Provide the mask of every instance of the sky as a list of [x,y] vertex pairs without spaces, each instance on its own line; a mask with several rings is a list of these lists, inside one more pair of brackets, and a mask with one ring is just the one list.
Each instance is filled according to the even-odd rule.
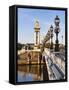
[[[56,16],[57,14],[59,16],[60,20],[60,25],[59,23],[60,29],[60,31],[58,35],[59,43],[61,43],[65,44],[65,11],[56,10],[52,10],[44,9],[46,10],[42,9],[34,9],[22,8],[18,8],[18,43],[23,43],[21,44],[26,43],[34,43],[34,32],[35,34],[34,29],[34,24],[36,20],[38,20],[40,25],[40,41],[42,41],[42,40],[47,33],[51,25],[53,25],[53,27],[55,27],[54,20],[54,19]],[[54,34],[53,41],[55,44],[55,40],[56,36],[54,32]],[[62,34],[63,36],[63,42],[62,39]]]

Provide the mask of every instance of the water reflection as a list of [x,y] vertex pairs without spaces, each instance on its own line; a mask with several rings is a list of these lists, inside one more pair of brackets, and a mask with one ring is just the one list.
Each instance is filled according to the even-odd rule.
[[20,82],[34,81],[48,80],[47,72],[46,68],[46,65],[44,64],[38,64],[40,65],[36,64],[38,65],[32,64],[34,65],[29,64],[31,65],[19,65],[18,68],[18,76],[17,81]]

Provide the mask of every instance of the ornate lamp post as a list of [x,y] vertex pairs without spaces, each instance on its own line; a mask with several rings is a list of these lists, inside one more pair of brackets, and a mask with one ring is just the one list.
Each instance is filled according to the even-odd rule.
[[51,24],[50,31],[51,43],[50,49],[53,49],[53,26]]
[[56,33],[56,37],[55,46],[55,52],[58,52],[59,50],[59,43],[58,38],[58,34],[60,31],[59,25],[60,21],[59,17],[56,15],[55,22],[54,20],[55,24],[55,28],[54,32]]
[[50,30],[48,30],[47,37],[48,45],[47,45],[50,50]]

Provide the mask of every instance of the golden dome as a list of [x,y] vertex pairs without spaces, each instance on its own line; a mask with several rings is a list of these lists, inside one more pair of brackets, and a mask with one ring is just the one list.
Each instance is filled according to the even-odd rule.
[[40,30],[40,26],[38,21],[36,21],[34,27],[35,31],[39,31]]

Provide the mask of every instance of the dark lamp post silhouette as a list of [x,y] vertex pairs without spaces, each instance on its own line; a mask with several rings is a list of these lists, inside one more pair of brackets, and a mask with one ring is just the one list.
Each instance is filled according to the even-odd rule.
[[50,30],[50,34],[51,42],[50,49],[53,49],[53,26],[51,24]]
[[59,50],[59,45],[58,34],[60,31],[59,25],[60,21],[59,17],[57,15],[54,22],[55,23],[55,27],[54,31],[56,35],[55,47],[55,51],[58,52]]

